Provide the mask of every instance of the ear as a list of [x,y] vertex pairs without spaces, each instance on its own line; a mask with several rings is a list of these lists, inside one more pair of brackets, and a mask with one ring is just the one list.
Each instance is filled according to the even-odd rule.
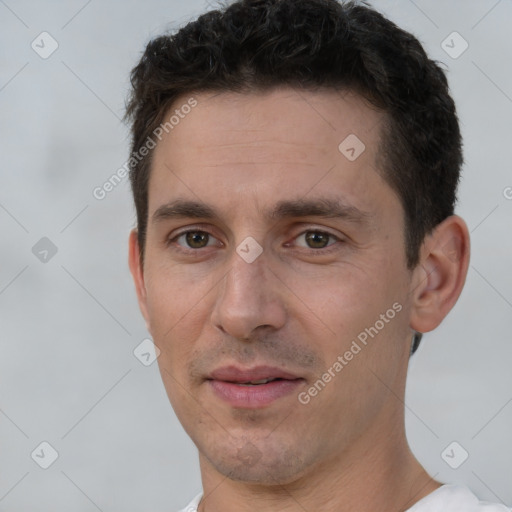
[[467,226],[463,219],[456,215],[452,215],[439,224],[431,234],[427,236],[421,248],[420,261],[413,272],[413,278],[411,282],[411,308],[410,327],[418,332],[423,333],[431,331],[439,325],[452,308],[458,299],[465,283],[469,264],[470,250],[470,240]]
[[129,241],[129,267],[135,285],[139,306],[146,323],[147,330],[151,333],[148,311],[147,300],[147,293],[144,278],[143,267],[140,255],[140,248],[138,240],[138,233],[136,229],[134,229],[130,232]]

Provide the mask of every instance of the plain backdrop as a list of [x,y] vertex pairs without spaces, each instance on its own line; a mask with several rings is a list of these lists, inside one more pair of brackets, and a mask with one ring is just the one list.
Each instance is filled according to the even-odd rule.
[[[139,311],[127,263],[127,238],[135,219],[127,178],[100,201],[92,193],[125,163],[129,149],[129,129],[121,122],[130,74],[149,38],[187,23],[210,6],[202,0],[91,1],[0,0],[0,218],[1,240],[0,281],[0,446],[0,511],[32,512],[147,511],[175,512],[201,490],[197,451],[172,412],[156,364],[145,366],[133,353],[148,335]],[[458,109],[465,143],[465,161],[457,211],[467,222],[472,236],[472,256],[466,286],[456,306],[438,329],[427,335],[411,363],[405,404],[408,440],[414,452],[433,477],[441,481],[466,484],[483,499],[512,504],[512,270],[512,177],[510,159],[512,104],[511,34],[512,4],[507,1],[485,0],[474,1],[378,0],[372,5],[418,37],[432,57],[444,64]],[[52,461],[53,449],[59,456],[47,470],[40,466]],[[468,454],[467,459],[455,470],[445,461],[460,462]]]

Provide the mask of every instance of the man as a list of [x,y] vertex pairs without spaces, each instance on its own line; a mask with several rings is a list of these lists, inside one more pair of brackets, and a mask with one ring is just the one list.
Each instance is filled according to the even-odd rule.
[[131,176],[138,223],[130,235],[129,260],[142,313],[160,354],[159,366],[168,397],[182,425],[198,448],[203,490],[186,508],[186,512],[299,511],[505,511],[504,505],[483,505],[466,487],[445,485],[432,479],[411,453],[405,436],[403,399],[409,358],[424,333],[436,329],[454,305],[464,285],[469,262],[469,235],[465,221],[453,213],[462,158],[458,120],[443,71],[427,57],[418,41],[366,5],[325,0],[240,0],[219,11],[208,12],[173,35],[151,40],[139,64],[132,70],[132,91],[126,115],[133,121]]

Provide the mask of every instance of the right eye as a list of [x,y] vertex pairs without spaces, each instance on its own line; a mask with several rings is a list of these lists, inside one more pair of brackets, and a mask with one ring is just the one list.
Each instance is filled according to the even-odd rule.
[[[167,240],[167,246],[176,245],[179,251],[192,252],[197,252],[197,250],[207,247],[211,237],[213,239],[215,238],[209,233],[205,231],[194,229],[189,229],[179,233],[175,236]],[[182,243],[178,243],[180,239],[182,239]]]

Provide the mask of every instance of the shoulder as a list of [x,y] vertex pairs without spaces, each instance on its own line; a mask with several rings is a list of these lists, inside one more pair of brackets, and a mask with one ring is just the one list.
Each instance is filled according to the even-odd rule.
[[502,504],[493,503],[479,500],[467,487],[459,485],[444,485],[439,488],[418,502],[406,512],[512,512],[512,509]]
[[197,512],[197,508],[202,497],[202,492],[201,492],[194,497],[185,508],[182,509],[178,512]]

